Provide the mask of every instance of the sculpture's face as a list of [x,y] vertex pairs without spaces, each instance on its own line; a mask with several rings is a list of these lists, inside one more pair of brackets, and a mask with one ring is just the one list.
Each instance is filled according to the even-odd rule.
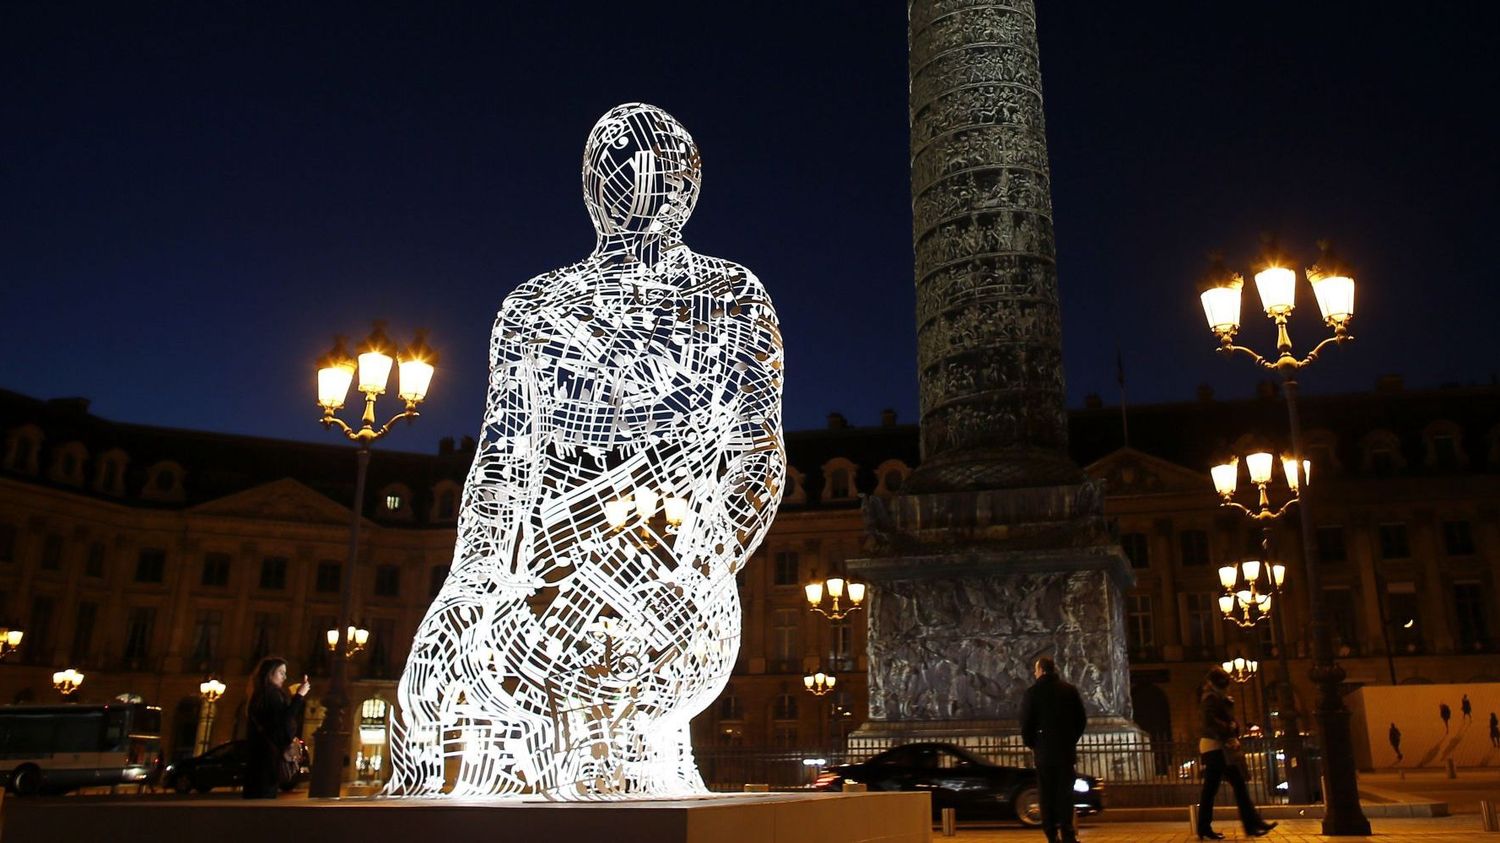
[[596,229],[606,236],[612,235],[680,232],[690,215],[697,198],[701,179],[699,153],[691,137],[677,120],[658,108],[642,104],[625,104],[612,109],[597,122],[589,136],[584,152],[583,181],[585,201]]

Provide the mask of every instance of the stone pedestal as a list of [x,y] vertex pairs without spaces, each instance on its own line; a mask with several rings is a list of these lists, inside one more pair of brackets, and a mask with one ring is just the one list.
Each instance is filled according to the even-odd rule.
[[1021,751],[1016,735],[1022,697],[1033,681],[1032,667],[1038,656],[1054,657],[1063,676],[1080,690],[1092,724],[1085,745],[1128,744],[1136,752],[1145,738],[1130,720],[1129,666],[1125,650],[1123,590],[1131,581],[1128,564],[1111,537],[1102,509],[1102,488],[1090,482],[1066,486],[899,496],[888,501],[867,499],[866,514],[872,541],[870,557],[849,561],[850,574],[869,583],[869,723],[850,738],[852,750],[874,752],[888,744],[916,740],[945,740],[998,756]]

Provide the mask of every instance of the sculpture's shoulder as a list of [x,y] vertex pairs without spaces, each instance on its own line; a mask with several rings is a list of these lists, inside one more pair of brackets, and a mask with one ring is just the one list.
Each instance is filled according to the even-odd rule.
[[761,281],[749,268],[728,259],[691,252],[685,257],[691,268],[690,273],[696,283],[697,289],[704,293],[732,298],[743,307],[749,305],[764,309],[766,315],[774,318],[770,297]]
[[533,316],[559,304],[572,300],[582,294],[586,288],[583,278],[589,262],[585,260],[535,276],[519,284],[503,301],[496,321],[523,325]]

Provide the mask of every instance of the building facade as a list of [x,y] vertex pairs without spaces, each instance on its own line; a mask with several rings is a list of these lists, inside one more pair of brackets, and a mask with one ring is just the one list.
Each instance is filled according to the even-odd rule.
[[[280,653],[313,682],[306,735],[322,720],[318,697],[327,672],[326,631],[334,625],[347,548],[354,469],[353,449],[114,423],[90,414],[82,399],[43,401],[0,390],[0,620],[24,631],[23,644],[0,667],[0,702],[53,701],[51,674],[68,666],[85,673],[80,699],[101,700],[128,693],[163,707],[166,751],[180,756],[241,731],[245,678],[260,655]],[[1350,684],[1500,681],[1500,387],[1405,391],[1389,380],[1370,393],[1306,398],[1304,412],[1313,470],[1311,497],[1329,613]],[[1259,527],[1219,504],[1206,469],[1224,454],[1285,447],[1285,408],[1268,387],[1251,400],[1199,400],[1129,409],[1130,443],[1123,442],[1120,408],[1091,404],[1069,413],[1072,458],[1107,486],[1106,506],[1136,577],[1127,594],[1126,623],[1136,721],[1157,740],[1191,741],[1196,688],[1208,666],[1238,653],[1261,658],[1263,675],[1250,686],[1249,718],[1260,723],[1278,704],[1276,656],[1285,648],[1300,710],[1310,708],[1309,639],[1296,508],[1272,530],[1272,555],[1288,563],[1287,592],[1274,613],[1285,625],[1284,639],[1264,625],[1246,635],[1217,614],[1217,565],[1259,554]],[[835,414],[826,429],[788,434],[789,477],[778,521],[740,580],[745,619],[738,666],[722,697],[694,723],[699,748],[816,752],[833,749],[866,715],[865,619],[861,611],[836,624],[807,610],[801,585],[836,574],[866,550],[860,496],[898,492],[917,462],[917,428],[887,414],[877,426],[853,427]],[[356,584],[355,617],[372,635],[354,663],[356,714],[349,778],[379,781],[389,707],[410,640],[451,559],[457,511],[473,445],[445,440],[434,455],[379,450],[373,458]],[[230,685],[209,723],[197,686],[210,674]],[[814,669],[838,676],[836,691],[822,698],[806,693],[801,677]]]

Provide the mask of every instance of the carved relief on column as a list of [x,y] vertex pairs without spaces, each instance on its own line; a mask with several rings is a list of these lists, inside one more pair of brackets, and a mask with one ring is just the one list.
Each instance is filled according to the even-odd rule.
[[910,491],[1007,487],[1078,482],[1080,475],[1067,459],[1066,421],[1050,186],[1033,5],[1032,1],[920,0],[910,5],[910,45],[912,177],[923,461]]

